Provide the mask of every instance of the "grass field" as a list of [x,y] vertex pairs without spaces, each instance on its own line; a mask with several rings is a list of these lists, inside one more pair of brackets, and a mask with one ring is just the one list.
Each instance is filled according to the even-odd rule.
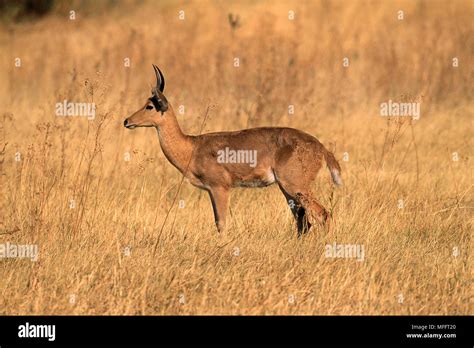
[[[386,314],[473,314],[473,161],[473,6],[471,1],[239,1],[187,1],[143,2],[125,1],[116,6],[107,2],[63,2],[43,18],[0,23],[1,186],[2,194],[0,244],[37,244],[39,255],[37,262],[24,258],[0,258],[0,314],[279,314]],[[335,221],[330,232],[316,226],[300,240],[288,205],[277,187],[232,190],[228,231],[217,234],[208,195],[187,183],[162,154],[155,130],[146,127],[130,131],[122,127],[125,118],[144,104],[155,81],[151,63],[159,65],[166,77],[165,94],[176,111],[182,105],[178,120],[186,133],[218,131],[260,126],[287,126],[301,129],[317,137],[341,162],[344,186],[335,189],[325,168],[313,185],[322,204],[332,211]],[[380,103],[391,101],[421,103],[421,118],[380,116]],[[55,116],[55,104],[65,101],[96,103],[96,118]],[[363,247],[364,259],[326,257],[326,245],[353,244]],[[238,24],[229,24],[228,13],[239,16]]]

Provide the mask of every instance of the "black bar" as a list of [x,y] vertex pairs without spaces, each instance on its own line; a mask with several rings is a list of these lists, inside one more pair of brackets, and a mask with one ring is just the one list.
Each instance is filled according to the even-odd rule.
[[[473,346],[473,322],[471,316],[383,316],[265,316],[244,317],[204,316],[113,316],[0,316],[0,348],[35,343],[51,345],[66,344],[123,344],[132,345],[155,344],[219,344],[277,344],[294,345],[298,344],[353,345],[357,344],[426,345]],[[27,322],[31,330],[31,325],[55,325],[55,340],[50,342],[47,337],[40,338],[19,337],[20,325],[26,326]],[[429,338],[408,338],[406,334],[419,334],[423,335],[436,334],[455,334],[456,337]]]

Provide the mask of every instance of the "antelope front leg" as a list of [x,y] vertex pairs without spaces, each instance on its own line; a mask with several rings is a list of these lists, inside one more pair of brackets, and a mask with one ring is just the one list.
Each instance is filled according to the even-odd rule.
[[216,225],[219,233],[225,230],[226,220],[229,198],[229,190],[225,188],[219,187],[217,188],[210,188],[209,193],[213,208]]

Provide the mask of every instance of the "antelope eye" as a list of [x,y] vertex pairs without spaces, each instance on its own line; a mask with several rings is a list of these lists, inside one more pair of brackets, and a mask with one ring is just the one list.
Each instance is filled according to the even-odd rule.
[[153,109],[153,106],[152,105],[148,105],[147,104],[146,109],[149,110]]

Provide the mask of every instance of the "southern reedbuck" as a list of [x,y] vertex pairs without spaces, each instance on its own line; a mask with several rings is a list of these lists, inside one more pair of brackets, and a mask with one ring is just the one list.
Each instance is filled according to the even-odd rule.
[[[167,159],[195,186],[208,191],[211,200],[218,232],[225,229],[230,189],[234,187],[263,187],[277,183],[287,200],[297,223],[298,236],[307,231],[316,222],[324,225],[329,223],[329,212],[313,198],[310,186],[325,161],[335,185],[342,185],[341,169],[333,154],[329,151],[314,137],[297,129],[273,127],[262,127],[229,132],[217,132],[194,136],[183,133],[178,123],[172,107],[164,95],[165,80],[159,68],[153,64],[157,82],[144,106],[124,120],[124,126],[129,129],[140,127],[156,127],[162,150]],[[249,164],[235,159],[253,159]],[[225,151],[226,157],[231,160],[221,160]]]

